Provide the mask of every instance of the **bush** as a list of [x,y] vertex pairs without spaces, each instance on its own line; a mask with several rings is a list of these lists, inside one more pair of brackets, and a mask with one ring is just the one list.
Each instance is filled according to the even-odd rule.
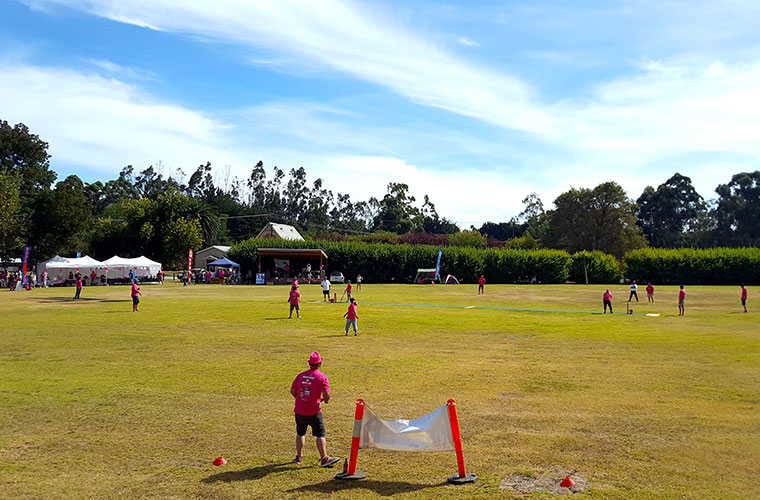
[[487,246],[487,242],[486,237],[476,230],[471,230],[469,231],[463,231],[453,234],[449,238],[449,245],[459,247],[469,247],[481,249],[485,249]]
[[572,261],[570,266],[569,279],[577,283],[586,283],[586,273],[588,276],[588,283],[592,284],[611,283],[618,283],[621,276],[621,267],[619,262],[614,256],[598,251],[581,251],[572,255]]
[[628,279],[665,284],[699,284],[714,285],[742,284],[755,285],[760,284],[760,248],[715,248],[713,249],[642,249],[629,252],[624,258],[625,274]]

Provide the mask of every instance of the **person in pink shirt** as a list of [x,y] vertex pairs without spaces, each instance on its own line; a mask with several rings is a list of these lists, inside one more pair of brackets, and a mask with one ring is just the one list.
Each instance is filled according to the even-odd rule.
[[75,279],[76,289],[74,300],[78,300],[80,299],[80,295],[83,287],[83,283],[82,278],[80,274],[77,274]]
[[353,325],[354,336],[358,336],[357,325],[358,316],[357,313],[357,308],[358,304],[354,301],[356,300],[351,297],[347,312],[344,314],[344,318],[347,318],[345,329],[345,335],[347,336],[349,331],[349,327]]
[[646,289],[649,304],[650,303],[654,303],[654,287],[650,284],[652,283],[648,283]]
[[486,282],[484,275],[481,275],[478,281],[478,294],[484,294],[484,286]]
[[305,436],[309,426],[312,430],[312,434],[316,439],[317,448],[321,458],[320,466],[329,467],[338,462],[341,458],[328,456],[326,450],[326,433],[321,411],[320,402],[328,403],[330,399],[330,390],[328,377],[319,371],[323,359],[318,352],[312,352],[308,361],[309,370],[299,373],[291,384],[290,392],[295,399],[294,411],[297,431],[296,446],[297,455],[292,463],[303,464],[303,449],[305,442]]
[[301,318],[300,313],[300,297],[301,295],[297,284],[293,284],[291,289],[288,301],[290,305],[290,312],[289,319],[292,318],[292,314],[294,309],[296,310],[297,314],[297,318]]
[[684,289],[684,285],[680,285],[680,289],[678,297],[679,316],[683,316],[685,313],[685,297],[686,293]]
[[741,294],[741,302],[744,309],[744,313],[748,312],[746,305],[747,295],[748,297],[748,292],[743,283],[741,286],[742,291]]
[[347,299],[350,303],[351,301],[352,289],[352,285],[350,280],[347,280],[347,284],[345,292],[347,296]]
[[141,296],[141,292],[138,290],[140,290],[136,282],[135,281],[132,285],[131,290],[131,296],[133,303],[133,312],[138,312],[138,306],[140,301],[139,296]]
[[608,306],[611,314],[613,313],[611,299],[612,299],[612,295],[609,289],[608,287],[603,295],[604,314],[606,314]]

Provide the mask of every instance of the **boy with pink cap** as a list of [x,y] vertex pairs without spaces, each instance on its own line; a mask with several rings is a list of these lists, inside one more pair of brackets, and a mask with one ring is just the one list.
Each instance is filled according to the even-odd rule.
[[326,450],[325,427],[323,421],[320,405],[321,402],[328,403],[330,398],[330,388],[327,376],[319,371],[323,359],[318,352],[312,352],[308,361],[310,369],[298,374],[291,385],[290,391],[295,399],[295,406],[294,411],[297,430],[296,446],[297,454],[292,463],[303,464],[303,449],[305,442],[305,437],[308,427],[312,427],[312,434],[316,439],[316,444],[321,458],[319,466],[330,467],[341,459],[337,457],[328,457]]

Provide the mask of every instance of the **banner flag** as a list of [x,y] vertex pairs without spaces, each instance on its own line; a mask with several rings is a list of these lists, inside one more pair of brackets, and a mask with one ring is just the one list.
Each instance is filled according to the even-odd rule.
[[440,271],[440,266],[442,255],[442,247],[439,247],[439,252],[437,260],[435,275],[434,279],[437,280],[439,279]]
[[31,247],[25,247],[24,249],[22,263],[23,261],[22,267],[23,271],[22,282],[22,286],[26,286],[28,281],[27,273],[27,269],[30,253]]
[[371,448],[398,451],[455,451],[448,409],[447,404],[424,416],[411,420],[382,419],[365,403],[363,416],[361,422],[359,447],[363,449]]

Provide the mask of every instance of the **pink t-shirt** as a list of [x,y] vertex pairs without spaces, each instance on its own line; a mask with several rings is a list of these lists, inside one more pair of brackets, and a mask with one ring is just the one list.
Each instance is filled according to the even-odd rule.
[[686,294],[685,290],[680,290],[679,293],[679,302],[685,300],[685,296]]
[[603,295],[603,300],[611,300],[612,296],[613,295],[609,292],[605,292]]
[[352,289],[352,284],[350,283],[348,283],[346,288],[346,292],[349,294],[351,293]]
[[290,295],[290,304],[293,305],[299,305],[300,303],[300,292],[297,290],[291,290]]
[[357,313],[357,307],[356,303],[350,303],[348,307],[347,315],[347,319],[351,320],[356,319],[358,318]]
[[131,291],[131,296],[137,296],[139,293],[139,289],[137,284],[135,283],[133,283]]
[[310,369],[297,375],[291,386],[291,389],[296,391],[294,412],[300,415],[309,416],[315,415],[321,412],[320,407],[322,392],[330,392],[328,377],[316,369]]

